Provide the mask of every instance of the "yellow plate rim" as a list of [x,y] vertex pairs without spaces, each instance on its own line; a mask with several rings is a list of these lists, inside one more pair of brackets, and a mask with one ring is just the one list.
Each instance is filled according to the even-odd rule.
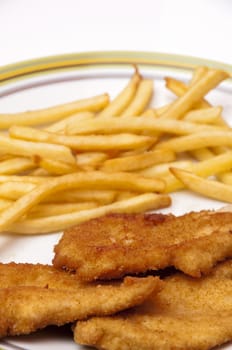
[[197,66],[207,66],[225,70],[232,76],[232,65],[227,64],[220,62],[191,56],[187,56],[155,52],[133,51],[94,51],[92,52],[85,52],[57,55],[44,57],[18,62],[0,67],[0,84],[3,85],[9,84],[13,80],[21,80],[31,76],[46,74],[58,71],[63,71],[69,69],[80,69],[84,67],[103,66],[126,66],[134,64],[149,66],[155,68],[163,67],[181,70],[192,70]]

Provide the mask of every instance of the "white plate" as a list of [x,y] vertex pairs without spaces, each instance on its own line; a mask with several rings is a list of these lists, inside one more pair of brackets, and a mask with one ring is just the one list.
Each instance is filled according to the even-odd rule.
[[[144,76],[154,79],[155,83],[155,94],[152,102],[154,106],[160,106],[172,100],[174,96],[164,87],[163,77],[168,75],[185,80],[190,78],[193,68],[197,65],[205,65],[217,67],[228,70],[232,74],[232,67],[220,63],[193,58],[151,53],[131,52],[94,52],[96,53],[77,54],[58,56],[24,62],[0,68],[0,112],[15,112],[44,107],[107,92],[113,97],[124,87],[133,71],[132,63],[138,64],[141,72]],[[0,237],[0,262],[6,262],[14,261],[18,262],[51,263],[53,256],[53,248],[61,234],[55,234],[30,237],[5,235]],[[70,350],[84,348],[73,343],[72,334],[67,327],[61,328],[52,327],[28,336],[9,338],[0,343],[0,349],[28,349],[32,350],[45,349],[57,350],[62,349]],[[179,215],[192,210],[215,209],[222,207],[226,203],[203,198],[201,196],[190,194],[187,190],[179,193],[172,194],[173,203],[171,207],[158,212],[171,213]],[[232,79],[228,79],[206,97],[213,105],[221,105],[225,108],[223,114],[229,123],[229,118],[232,114]],[[232,349],[229,345],[225,349]]]

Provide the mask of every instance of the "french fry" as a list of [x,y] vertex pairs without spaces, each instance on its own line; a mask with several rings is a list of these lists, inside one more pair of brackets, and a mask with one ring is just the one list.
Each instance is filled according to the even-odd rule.
[[[113,212],[142,212],[168,206],[172,203],[168,193],[190,186],[198,186],[204,195],[203,180],[206,188],[208,183],[213,186],[212,193],[215,197],[215,184],[224,185],[216,181],[211,181],[204,179],[212,175],[224,182],[232,183],[232,173],[228,173],[232,167],[232,130],[221,118],[222,108],[211,106],[205,99],[206,94],[229,76],[224,71],[199,66],[194,72],[189,85],[171,78],[166,78],[166,86],[178,96],[175,101],[156,109],[147,105],[152,96],[153,82],[142,78],[137,69],[126,86],[111,103],[107,94],[76,102],[80,109],[74,112],[70,109],[76,107],[75,102],[61,106],[56,106],[43,110],[14,114],[0,121],[0,128],[8,128],[9,136],[4,132],[0,137],[0,186],[0,231],[29,234],[55,232],[89,219]],[[42,128],[33,128],[33,125],[47,124]],[[174,161],[178,152],[189,152],[178,155],[178,160]],[[188,185],[190,175],[192,184]],[[178,176],[184,176],[184,182]],[[173,174],[179,170],[180,175]]]
[[7,159],[0,162],[0,174],[17,174],[25,171],[28,170],[34,169],[36,166],[34,162],[30,159],[21,157],[12,157],[14,158]]
[[218,173],[217,178],[222,182],[228,185],[232,185],[232,172],[224,172],[226,173],[219,174]]
[[212,198],[220,201],[232,203],[232,186],[221,183],[218,182],[214,180],[204,179],[192,173],[185,170],[175,168],[171,168],[172,173],[184,184],[186,188],[190,189],[192,191],[200,194],[206,197]]
[[76,164],[75,158],[72,154],[70,149],[65,146],[61,145],[56,145],[47,143],[43,143],[27,141],[10,138],[11,137],[0,135],[0,152],[5,152],[9,154],[22,156],[26,156],[30,157],[37,156],[44,158],[55,159],[72,164]]
[[97,168],[107,159],[108,159],[108,154],[101,152],[83,152],[85,153],[80,153],[76,155],[76,158],[77,164],[81,169],[85,170]]
[[26,175],[0,175],[0,184],[10,182],[18,182],[29,183],[40,184],[45,182],[48,180],[52,179],[53,177],[34,176]]
[[[198,108],[196,109],[206,108],[210,106],[208,102],[203,98],[210,89],[208,85],[207,79],[212,72],[208,71],[206,75],[189,88],[186,84],[172,78],[165,78],[166,83],[166,87],[178,96],[179,98],[178,100],[173,102],[171,105],[172,109],[174,109],[174,112],[178,114],[175,110],[179,108],[178,103],[179,99],[181,100],[180,104],[184,103],[184,106],[187,107],[185,111],[179,114],[181,119],[185,113],[192,108]],[[205,84],[204,88],[208,86],[209,90],[203,93],[202,84]],[[223,80],[229,77],[227,74],[220,78]],[[215,75],[220,74],[221,71],[214,70]],[[196,92],[195,91],[196,88],[199,88],[199,93]],[[191,103],[191,106],[188,105],[188,99]],[[191,95],[195,97],[193,102]],[[166,113],[171,113],[168,111],[163,113],[166,115]],[[169,118],[168,114],[165,118]],[[187,97],[185,96],[187,93]]]
[[23,182],[6,182],[0,184],[0,198],[3,198],[11,200],[16,200],[22,196],[26,194],[32,190],[36,187],[36,184],[29,183]]
[[73,189],[71,190],[63,190],[59,192],[56,193],[56,198],[52,195],[48,196],[43,202],[46,203],[67,203],[74,202],[78,203],[89,202],[95,202],[99,204],[99,205],[103,205],[112,203],[116,198],[117,194],[117,191],[111,190],[87,190],[89,189],[83,190]]
[[149,117],[158,118],[159,116],[155,109],[149,108],[145,110],[141,115],[141,116],[145,117]]
[[70,122],[77,122],[80,120],[86,120],[94,117],[94,113],[88,112],[80,112],[78,113],[72,114],[72,115],[61,120],[46,127],[45,130],[46,131],[57,133],[65,133],[67,126]]
[[10,200],[2,198],[0,198],[0,212],[10,207],[11,206],[13,202]]
[[51,159],[43,158],[39,158],[37,164],[38,162],[38,166],[39,166],[47,171],[49,175],[62,175],[76,172],[80,170],[77,165],[77,164],[74,165]]
[[[46,178],[50,175],[49,174],[45,169],[41,168],[37,168],[33,170],[28,173],[29,176],[43,177],[47,177]],[[38,163],[38,160],[37,161]]]
[[161,151],[157,150],[159,151],[152,151],[144,152],[140,154],[136,155],[127,156],[106,160],[101,168],[102,171],[112,172],[125,171],[133,171],[138,170],[157,164],[171,161],[175,159],[175,154],[174,152],[166,151]]
[[164,190],[164,181],[157,179],[149,179],[137,175],[125,173],[120,173],[108,174],[100,172],[89,172],[88,178],[85,173],[69,174],[55,178],[37,186],[28,193],[20,198],[8,209],[0,213],[0,230],[4,230],[11,224],[27,213],[31,208],[42,201],[49,196],[61,190],[74,188],[83,189],[121,189],[143,192],[156,192]]
[[209,149],[207,148],[199,148],[201,149],[196,149],[189,152],[194,158],[200,161],[206,160],[214,157],[215,154]]
[[112,116],[116,116],[120,115],[131,102],[134,97],[138,87],[141,80],[141,76],[139,74],[137,69],[136,69],[134,74],[130,80],[128,84],[119,94],[114,100],[110,102],[108,106],[101,111],[98,115],[98,117]]
[[[179,97],[183,96],[188,90],[189,88],[190,87],[183,82],[175,79],[174,78],[166,77],[165,79],[166,83],[166,87],[171,91],[178,97]],[[193,108],[202,109],[207,108],[211,105],[203,98],[202,98],[191,108],[195,109]]]
[[223,80],[229,77],[228,73],[218,70],[213,69],[209,69],[207,73],[193,85],[181,96],[173,103],[171,105],[169,109],[161,115],[161,118],[168,119],[179,119],[183,117],[185,113],[189,111],[198,102],[213,88],[219,84]]
[[140,83],[133,99],[129,105],[120,115],[121,116],[139,116],[142,112],[143,114],[144,110],[149,103],[152,97],[153,93],[153,81],[148,79],[143,79]]
[[4,129],[8,128],[13,125],[38,125],[57,121],[67,116],[78,112],[85,111],[96,112],[102,109],[109,104],[109,98],[108,94],[103,94],[98,96],[75,101],[60,105],[38,110],[31,111],[12,114],[0,114],[0,129]]
[[207,132],[203,132],[195,133],[190,135],[178,137],[163,142],[158,145],[157,144],[157,148],[167,149],[171,150],[175,152],[179,152],[188,151],[205,147],[220,146],[232,146],[232,131],[213,131],[209,132],[205,131]]
[[[184,83],[172,78],[166,78],[166,87],[169,89],[179,97],[183,96],[188,90],[190,88],[185,84]],[[193,107],[193,108],[198,109],[202,109],[211,107],[210,103],[204,99],[202,97]],[[223,120],[223,118],[222,117],[221,117],[217,123],[224,126],[228,124]]]
[[[227,171],[231,169],[232,167],[232,152],[228,152],[223,154],[222,154],[206,160],[196,163],[192,163],[188,168],[188,166],[184,169],[190,171],[197,175],[202,177],[206,177],[219,174]],[[175,191],[180,189],[184,187],[183,186],[179,180],[175,178],[171,175],[162,178],[166,182],[166,186],[165,190],[167,193]]]
[[199,109],[193,110],[189,112],[184,116],[184,120],[185,120],[196,123],[205,124],[217,124],[221,116],[222,111],[222,107],[220,106],[216,107],[210,107],[202,109]]
[[83,151],[96,151],[119,150],[125,150],[137,148],[147,145],[151,144],[152,140],[149,136],[138,135],[122,133],[119,135],[91,135],[91,137],[87,136],[78,136],[62,135],[48,132],[27,127],[18,126],[14,126],[9,129],[10,136],[14,138],[43,143],[43,142],[61,145],[68,147],[74,150]]
[[227,128],[223,127],[208,125],[203,126],[198,124],[185,121],[181,120],[163,119],[157,119],[149,117],[142,117],[137,118],[131,117],[115,118],[97,118],[92,120],[82,121],[77,124],[70,124],[69,127],[68,133],[71,134],[87,135],[90,134],[112,134],[124,132],[136,133],[140,133],[145,132],[149,135],[153,136],[157,135],[157,132],[166,132],[172,134],[182,135],[201,132],[203,130],[213,131],[218,130],[227,130]]
[[118,191],[117,197],[116,195],[115,201],[118,201],[132,198],[140,194],[137,194],[139,193],[128,191],[120,191],[119,193]]
[[[77,212],[83,210],[95,208],[100,205],[95,202],[83,202],[79,203],[57,203],[41,204],[37,206],[36,206],[28,213],[27,218],[34,218],[52,216],[60,215],[68,213]],[[0,209],[1,207],[1,201],[0,203]]]
[[166,112],[167,112],[170,107],[171,107],[172,103],[168,103],[170,104],[166,104],[162,106],[155,109],[155,112],[158,116],[159,117]]
[[52,216],[39,219],[30,219],[22,220],[8,226],[7,231],[14,233],[27,234],[47,233],[52,232],[63,230],[70,226],[75,225],[87,220],[111,213],[136,213],[145,212],[149,210],[154,210],[160,208],[165,207],[170,205],[171,201],[170,197],[166,195],[162,195],[151,193],[145,193],[132,198],[116,202],[112,204],[92,209],[75,212],[70,213],[56,216]]
[[146,177],[149,177],[154,178],[152,177],[164,178],[170,175],[170,170],[169,172],[170,167],[176,167],[186,169],[192,169],[193,162],[189,160],[178,160],[180,161],[176,161],[162,164],[155,165],[144,169],[139,171],[138,173]]
[[[77,202],[96,202],[100,204],[106,204],[111,203],[115,198],[118,192],[109,190],[77,190],[69,190],[58,192],[55,197],[52,195],[45,199],[46,202],[63,202],[65,203],[74,201]],[[17,199],[33,190],[37,185],[45,181],[39,182],[34,182],[36,183],[21,181],[16,181],[19,176],[15,179],[9,179],[9,181],[0,183],[0,198],[11,200],[17,200]]]
[[193,72],[191,80],[189,85],[191,86],[193,85],[199,80],[208,72],[208,68],[204,66],[198,66],[200,67],[196,67]]

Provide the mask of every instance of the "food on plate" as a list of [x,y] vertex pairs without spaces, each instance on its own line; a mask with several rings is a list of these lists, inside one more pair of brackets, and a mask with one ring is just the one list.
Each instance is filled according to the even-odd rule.
[[77,343],[96,347],[97,349],[114,350],[128,349],[139,350],[158,350],[162,349],[203,350],[210,349],[222,344],[226,343],[232,339],[232,300],[231,296],[232,286],[232,260],[228,261],[216,266],[209,275],[198,279],[191,278],[181,273],[177,273],[164,279],[164,286],[158,294],[152,294],[142,305],[116,315],[107,317],[95,317],[82,321],[78,322],[74,329],[74,338]]
[[37,125],[49,123],[57,121],[66,117],[72,114],[83,111],[91,111],[96,112],[102,109],[108,105],[109,101],[109,94],[103,94],[93,97],[66,103],[66,104],[54,106],[47,108],[31,111],[22,112],[13,114],[0,114],[0,128],[5,129],[13,125]]
[[27,334],[50,325],[60,325],[95,315],[104,315],[111,314],[141,303],[153,292],[158,292],[162,286],[162,283],[158,277],[146,277],[142,278],[128,277],[121,281],[106,283],[103,284],[97,283],[88,284],[78,281],[75,275],[62,271],[58,271],[53,266],[37,264],[19,264],[11,263],[9,264],[0,264],[0,336],[3,337],[13,335]]
[[173,266],[187,274],[196,277],[209,272],[216,263],[232,256],[232,212],[227,212],[202,211],[200,212],[193,212],[180,216],[157,214],[139,214],[135,215],[115,214],[109,215],[88,221],[66,230],[55,248],[54,266],[58,268],[65,268],[76,272],[79,278],[83,280],[109,279],[122,277],[128,274],[144,273],[148,271],[162,269],[169,266]]
[[[0,214],[0,230],[7,230],[10,224],[14,223],[18,219],[19,219],[29,211],[34,205],[39,203],[46,198],[60,191],[74,188],[83,189],[91,189],[110,190],[114,189],[121,190],[127,190],[136,191],[140,193],[146,193],[160,191],[164,190],[164,183],[161,179],[147,178],[131,173],[115,173],[111,174],[98,171],[89,172],[88,178],[83,172],[74,173],[53,178],[37,186],[14,202],[11,207]],[[156,194],[150,193],[153,197],[157,198]],[[121,206],[117,202],[113,204]]]
[[[0,114],[0,129],[5,129],[0,138],[0,199],[4,200],[0,207],[0,231],[27,234],[48,233],[61,230],[89,219],[114,212],[134,213],[160,209],[171,205],[171,196],[174,191],[190,188],[176,178],[170,170],[172,166],[190,171],[195,175],[206,178],[214,175],[217,183],[230,181],[232,164],[231,159],[231,129],[223,119],[223,107],[219,105],[214,106],[205,99],[206,95],[224,80],[228,78],[229,74],[219,69],[204,67],[196,67],[189,82],[184,83],[171,77],[165,78],[166,87],[178,96],[174,100],[160,107],[155,107],[154,81],[143,76],[135,66],[134,71],[126,84],[113,98],[107,93],[75,101],[31,111],[11,114]],[[46,204],[51,203],[51,210],[40,210]],[[59,205],[62,201],[70,205],[63,208]],[[81,201],[90,202],[81,206]]]
[[98,117],[111,116],[120,116],[120,115],[130,104],[133,100],[135,96],[140,83],[142,78],[137,68],[138,67],[135,67],[135,71],[131,78],[129,82],[115,98],[99,113],[98,112]]
[[208,197],[227,202],[232,203],[232,188],[230,185],[207,179],[204,179],[188,171],[182,169],[172,168],[171,167],[171,171],[175,176],[178,179],[185,185],[185,187],[190,189],[195,192],[205,196],[206,197]]
[[[54,210],[52,216],[35,217],[33,214],[26,219],[10,224],[5,230],[10,232],[24,234],[39,234],[51,232],[56,232],[65,229],[78,223],[81,223],[90,219],[102,216],[111,213],[140,213],[164,207],[170,206],[170,197],[164,194],[148,193],[137,195],[136,196],[123,192],[126,194],[126,198],[122,198],[114,203],[85,210],[84,209],[70,212],[63,214],[59,214],[55,215]],[[12,218],[5,216],[6,221],[12,220],[16,216],[15,212],[11,211],[13,215]],[[38,206],[31,210],[34,211],[40,207]],[[9,210],[4,211],[9,213]]]

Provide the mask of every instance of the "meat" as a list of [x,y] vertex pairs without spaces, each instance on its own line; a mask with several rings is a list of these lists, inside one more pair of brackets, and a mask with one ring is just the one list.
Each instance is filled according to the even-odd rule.
[[191,276],[198,277],[209,272],[216,263],[232,256],[232,212],[201,211],[189,213],[181,216],[154,214],[113,214],[88,221],[65,231],[60,241],[55,248],[55,255],[53,263],[57,268],[65,268],[76,271],[79,278],[88,281],[99,279],[109,279],[118,278],[130,274],[146,273],[146,271],[162,269],[168,266],[173,266]]
[[151,295],[143,304],[128,311],[109,317],[95,317],[85,321],[79,321],[74,329],[75,341],[81,344],[94,346],[99,349],[112,350],[204,350],[213,348],[218,345],[224,344],[232,339],[232,260],[216,265],[209,275],[197,279],[187,276],[182,273],[177,273],[165,279],[163,289],[157,294]]
[[162,283],[158,277],[137,278],[131,277],[126,278],[122,281],[100,284],[102,283],[83,283],[77,280],[75,275],[62,271],[58,271],[54,267],[46,265],[20,264],[11,263],[9,264],[0,264],[0,337],[11,335],[27,334],[44,327],[48,325],[60,325],[89,317],[95,315],[104,315],[111,314],[138,304],[143,302],[151,293],[160,290]]

